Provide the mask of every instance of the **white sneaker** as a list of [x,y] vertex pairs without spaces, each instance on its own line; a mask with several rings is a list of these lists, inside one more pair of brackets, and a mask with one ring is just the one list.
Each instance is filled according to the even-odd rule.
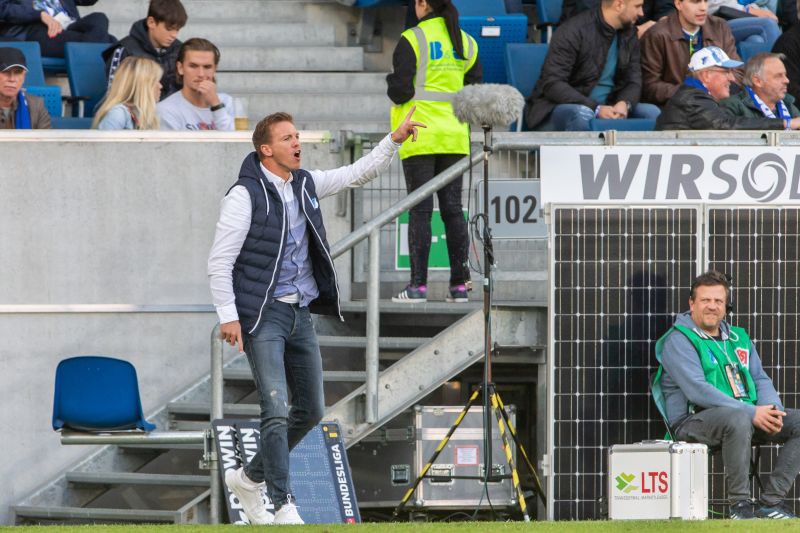
[[274,525],[304,524],[304,522],[300,516],[295,503],[287,502],[278,510],[274,517]]
[[246,478],[243,467],[235,470],[231,469],[227,470],[225,474],[225,482],[228,488],[238,499],[251,525],[267,525],[272,524],[275,519],[274,515],[266,510],[262,496],[262,489],[263,483],[256,483]]

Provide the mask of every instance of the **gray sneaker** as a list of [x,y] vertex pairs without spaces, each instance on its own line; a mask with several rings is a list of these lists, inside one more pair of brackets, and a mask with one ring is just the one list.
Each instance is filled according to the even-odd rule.
[[251,525],[268,525],[274,522],[275,516],[266,509],[262,495],[264,483],[257,483],[248,479],[244,473],[244,467],[236,469],[230,469],[225,472],[225,482],[229,490],[237,497],[248,520]]

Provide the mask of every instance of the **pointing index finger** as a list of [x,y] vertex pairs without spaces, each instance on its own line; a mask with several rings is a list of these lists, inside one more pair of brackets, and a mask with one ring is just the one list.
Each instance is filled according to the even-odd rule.
[[404,120],[405,122],[409,122],[416,109],[416,105],[413,105],[409,112],[405,118]]

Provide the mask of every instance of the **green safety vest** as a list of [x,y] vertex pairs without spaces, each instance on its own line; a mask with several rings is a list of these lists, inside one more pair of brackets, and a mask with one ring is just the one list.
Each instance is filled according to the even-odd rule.
[[410,43],[417,60],[417,70],[414,79],[414,98],[405,104],[393,106],[391,110],[392,131],[397,128],[414,105],[416,110],[412,120],[424,123],[428,128],[419,128],[417,142],[404,142],[399,151],[401,159],[419,155],[442,154],[469,154],[469,125],[461,123],[454,115],[451,103],[454,95],[463,88],[464,76],[472,67],[477,59],[477,42],[470,36],[461,30],[466,59],[455,59],[454,50],[448,34],[444,18],[436,17],[421,22],[416,26],[405,31],[402,35]]
[[[667,338],[675,329],[687,337],[696,349],[704,372],[706,381],[729,397],[734,398],[733,390],[729,382],[724,369],[725,365],[729,363],[737,365],[745,378],[748,389],[748,397],[735,399],[755,406],[757,402],[757,393],[755,384],[749,371],[751,341],[745,330],[738,327],[730,326],[729,339],[724,342],[701,336],[693,330],[681,325],[675,325],[657,341],[655,350],[657,361],[661,363],[663,345]],[[660,384],[664,366],[660,364],[652,385],[652,393],[655,403],[666,420],[666,404]],[[688,407],[690,413],[694,411],[694,405],[690,403]]]

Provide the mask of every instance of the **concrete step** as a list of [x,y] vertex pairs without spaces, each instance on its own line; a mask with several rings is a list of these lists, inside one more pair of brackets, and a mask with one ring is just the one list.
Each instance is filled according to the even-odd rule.
[[[187,416],[210,416],[210,405],[206,403],[180,402],[171,402],[167,407],[168,412],[172,415]],[[260,416],[260,407],[256,404],[237,404],[225,403],[223,406],[223,415],[227,416],[257,418]]]
[[[411,351],[428,342],[431,338],[419,337],[381,337],[378,342],[380,350],[400,350]],[[328,336],[322,335],[318,337],[320,347],[366,349],[367,340],[366,337],[350,336]]]
[[[481,308],[482,303],[473,301],[466,303],[455,304],[444,302],[430,302],[422,304],[414,304],[393,302],[392,300],[380,300],[379,306],[381,314],[400,314],[404,313],[425,314],[446,314],[465,315],[476,309]],[[367,303],[363,300],[342,302],[341,307],[343,312],[366,312]]]
[[251,71],[255,72],[272,71],[330,71],[334,72],[351,71],[364,71],[364,49],[359,47],[325,47],[319,46],[297,47],[285,47],[271,46],[267,47],[243,46],[226,46],[221,48],[222,56],[218,70],[222,72],[239,71]]
[[298,92],[285,94],[279,93],[231,93],[233,97],[242,99],[247,102],[249,117],[262,117],[277,111],[285,111],[299,118],[313,116],[317,120],[334,120],[343,116],[346,108],[358,108],[358,117],[376,122],[384,120],[388,130],[390,118],[390,101],[384,93],[324,93]]
[[[359,133],[389,133],[390,123],[388,117],[384,120],[376,120],[375,118],[365,117],[361,119],[348,115],[346,119],[336,120],[319,120],[309,116],[303,116],[295,117],[295,124],[299,130],[340,132],[341,130]],[[255,121],[250,126],[251,128],[255,126]]]
[[220,72],[217,76],[220,89],[229,93],[257,93],[324,91],[339,93],[365,93],[386,94],[386,72],[362,72],[358,73],[346,72],[284,72],[277,74],[270,72]]
[[[247,20],[255,20],[273,23],[282,22],[304,22],[307,16],[304,6],[298,6],[309,2],[301,0],[181,0],[188,14],[190,23],[195,19],[202,20],[234,19]],[[111,21],[118,21],[127,22],[127,29],[133,21],[146,17],[149,0],[117,0],[112,2],[102,1],[91,7],[79,8],[82,15],[97,11],[106,13]],[[328,0],[313,0],[313,3],[329,3]]]
[[[289,42],[294,43],[299,47],[314,46],[333,46],[335,42],[335,28],[331,25],[323,26],[297,22],[274,23],[270,22],[254,22],[250,19],[237,21],[226,18],[219,21],[209,20],[190,20],[186,27],[181,30],[179,38],[184,41],[192,37],[202,37],[211,41],[222,49],[228,46],[244,46],[256,44],[263,46],[278,46]],[[119,38],[126,36],[130,32],[131,23],[127,21],[111,23],[110,32]]]
[[80,472],[74,471],[66,473],[66,480],[72,484],[95,485],[145,485],[206,487],[210,486],[209,476],[193,475],[163,474],[158,474],[123,472]]
[[[366,378],[366,372],[362,371],[323,371],[323,380],[326,382],[364,382]],[[241,367],[239,368],[228,368],[223,371],[223,378],[227,381],[238,381],[253,382],[252,372],[249,367]]]
[[146,522],[177,523],[181,522],[181,513],[177,511],[138,509],[116,509],[68,507],[34,506],[13,506],[12,510],[16,516],[18,521],[23,520],[31,521],[42,520],[71,520],[90,521],[131,522]]

